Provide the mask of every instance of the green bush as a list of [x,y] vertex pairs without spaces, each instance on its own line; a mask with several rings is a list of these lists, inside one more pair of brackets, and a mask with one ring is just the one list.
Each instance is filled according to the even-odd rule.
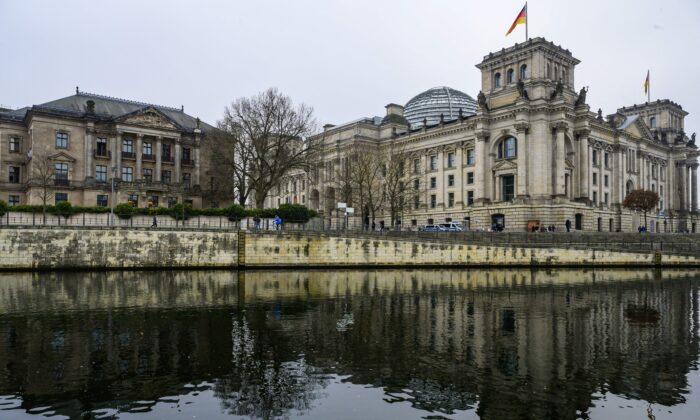
[[8,209],[8,206],[6,202],[2,200],[0,200],[0,217],[4,216]]
[[178,203],[174,205],[169,209],[169,214],[177,220],[187,220],[195,214],[191,206],[182,204]]
[[134,207],[131,203],[122,203],[114,206],[114,212],[119,218],[124,219],[129,219],[134,214],[136,209]]
[[247,210],[242,206],[237,204],[233,204],[225,209],[225,214],[228,218],[230,220],[234,221],[238,221],[247,216]]
[[277,213],[284,222],[288,222],[305,223],[311,218],[315,216],[315,212],[302,205],[296,204],[281,204],[277,210]]
[[75,210],[70,202],[66,201],[62,201],[53,206],[53,213],[60,216],[65,216],[63,217],[68,218],[75,213]]

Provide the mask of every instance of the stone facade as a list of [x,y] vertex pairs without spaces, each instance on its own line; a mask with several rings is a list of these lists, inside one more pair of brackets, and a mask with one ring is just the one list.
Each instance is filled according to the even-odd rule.
[[[0,110],[0,199],[12,204],[41,204],[46,197],[49,205],[65,199],[74,205],[93,206],[98,205],[109,206],[113,204],[130,201],[141,207],[152,205],[168,206],[178,202],[190,203],[196,207],[201,207],[207,199],[201,187],[209,170],[206,155],[206,134],[212,127],[185,113],[183,108],[171,108],[81,92],[76,88],[77,94],[43,104],[17,110]],[[116,181],[116,191],[112,194],[112,178]]]
[[[418,187],[400,212],[404,227],[451,221],[462,223],[469,229],[524,231],[537,226],[556,225],[560,231],[567,219],[571,221],[572,229],[602,231],[634,231],[644,223],[643,216],[624,209],[621,204],[628,192],[635,189],[654,190],[660,195],[660,204],[649,216],[649,230],[655,232],[698,231],[697,173],[699,152],[694,140],[685,135],[684,118],[688,113],[669,99],[622,108],[604,118],[600,110],[594,113],[586,102],[587,88],[577,90],[574,83],[575,67],[579,62],[569,51],[541,38],[534,39],[488,55],[477,66],[483,75],[476,113],[449,120],[439,115],[439,123],[412,128],[403,117],[403,107],[393,104],[387,105],[387,116],[361,119],[341,126],[328,125],[312,141],[323,142],[324,150],[312,171],[291,173],[268,200],[269,206],[290,202],[305,204],[323,214],[329,224],[335,224],[343,218],[335,206],[340,199],[338,175],[348,163],[347,155],[354,145],[361,144],[369,153],[386,154],[399,147],[407,153],[406,188]],[[368,223],[368,213],[358,208],[351,223],[357,226]],[[387,208],[377,216],[376,226],[391,224]]]

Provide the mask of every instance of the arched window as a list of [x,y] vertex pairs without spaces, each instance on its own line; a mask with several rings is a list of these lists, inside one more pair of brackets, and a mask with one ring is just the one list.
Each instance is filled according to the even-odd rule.
[[562,68],[562,81],[564,84],[568,84],[567,73],[567,72],[566,68]]
[[626,184],[626,196],[630,194],[633,189],[633,183],[630,179]]
[[510,84],[514,82],[514,71],[513,69],[509,69],[507,72],[507,84]]
[[517,153],[517,140],[513,137],[507,137],[500,142],[498,146],[498,159],[508,158],[512,158],[516,157]]
[[496,73],[494,76],[494,87],[497,88],[501,86],[501,75],[500,73]]
[[656,119],[655,117],[651,117],[649,120],[649,124],[650,128],[655,129],[656,127]]
[[523,64],[520,68],[520,79],[523,80],[527,78],[527,65]]
[[554,79],[556,80],[558,78],[559,74],[559,67],[555,65],[554,68]]

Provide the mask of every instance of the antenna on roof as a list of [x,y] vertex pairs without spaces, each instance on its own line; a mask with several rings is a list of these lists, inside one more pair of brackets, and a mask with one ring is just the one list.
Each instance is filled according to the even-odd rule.
[[79,94],[79,88],[80,87],[76,86],[76,95]]
[[181,105],[181,112],[184,112],[184,105]]

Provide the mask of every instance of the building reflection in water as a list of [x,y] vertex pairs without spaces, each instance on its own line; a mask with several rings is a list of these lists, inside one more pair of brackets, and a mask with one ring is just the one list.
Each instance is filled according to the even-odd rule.
[[573,270],[539,271],[522,270],[458,271],[389,270],[367,271],[152,272],[4,274],[0,277],[0,395],[18,394],[24,410],[52,405],[57,413],[77,417],[87,411],[105,408],[136,411],[152,409],[158,401],[187,391],[187,384],[207,382],[226,414],[267,418],[295,412],[313,413],[314,406],[326,396],[327,385],[339,375],[354,384],[383,388],[386,403],[407,402],[422,412],[452,413],[472,409],[483,418],[572,418],[596,404],[594,395],[607,392],[669,406],[683,403],[688,391],[687,374],[698,362],[698,290],[700,274],[681,271]]

